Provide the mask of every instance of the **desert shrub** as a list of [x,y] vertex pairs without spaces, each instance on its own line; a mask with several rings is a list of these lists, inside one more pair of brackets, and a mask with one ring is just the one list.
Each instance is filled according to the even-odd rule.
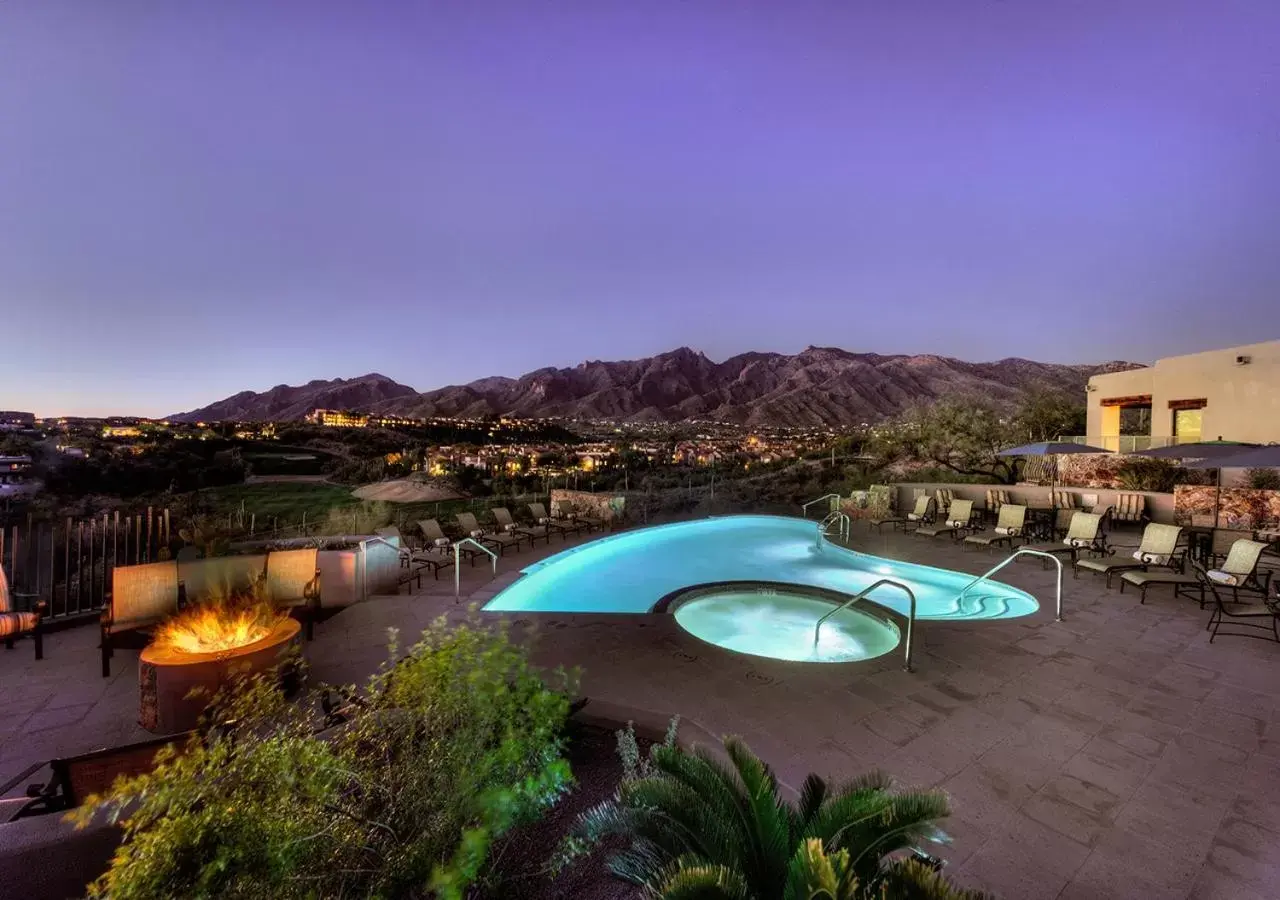
[[219,722],[233,723],[209,732],[217,737],[194,738],[179,752],[163,752],[153,773],[118,782],[107,796],[90,798],[73,816],[83,824],[102,811],[122,822],[125,837],[107,872],[90,887],[90,896],[118,900],[164,896],[198,898],[425,897],[461,898],[482,875],[492,841],[512,827],[536,815],[566,790],[571,777],[561,753],[571,679],[560,672],[553,688],[529,666],[525,653],[503,634],[472,626],[447,628],[442,621],[432,626],[402,660],[378,672],[346,708],[346,722],[317,736],[308,704],[286,702],[273,677],[241,679],[216,700]]
[[1124,460],[1116,470],[1116,479],[1119,486],[1127,490],[1162,492],[1171,492],[1178,481],[1178,467],[1166,460],[1155,458],[1132,457]]
[[1280,469],[1259,467],[1247,469],[1245,474],[1247,486],[1254,489],[1273,490],[1280,490]]

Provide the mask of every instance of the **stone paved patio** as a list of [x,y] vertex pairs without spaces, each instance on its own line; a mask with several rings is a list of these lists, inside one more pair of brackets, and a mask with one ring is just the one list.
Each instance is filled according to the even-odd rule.
[[[902,672],[897,654],[869,663],[814,665],[775,662],[730,654],[685,635],[669,616],[531,615],[514,618],[517,629],[528,630],[540,663],[581,666],[583,693],[598,699],[688,718],[714,733],[739,733],[793,786],[811,769],[837,778],[879,767],[912,784],[943,787],[953,797],[952,846],[942,853],[958,881],[993,891],[1003,898],[1257,900],[1280,895],[1280,646],[1225,636],[1210,646],[1204,628],[1208,613],[1157,588],[1145,606],[1092,578],[1065,581],[1065,622],[1052,621],[1052,574],[1033,562],[1018,562],[1000,577],[1037,595],[1045,609],[1031,618],[986,623],[920,623],[914,675]],[[81,628],[48,636],[44,663],[33,662],[27,642],[0,657],[0,783],[36,761],[147,737],[137,725],[136,653],[118,651],[110,680],[98,677],[95,629]],[[406,640],[438,614],[464,615],[453,601],[453,582],[427,582],[421,593],[377,598],[322,625],[308,650],[314,680],[358,681],[385,656],[386,628],[397,627]],[[1000,557],[963,551],[949,541],[855,532],[855,548],[896,558],[980,573]],[[481,603],[518,575],[517,568],[549,552],[541,548],[505,561],[496,580],[483,568],[464,569],[464,594]]]

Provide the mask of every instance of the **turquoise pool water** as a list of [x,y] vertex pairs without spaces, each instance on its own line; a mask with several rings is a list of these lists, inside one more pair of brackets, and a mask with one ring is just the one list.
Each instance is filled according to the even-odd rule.
[[700,639],[735,652],[790,661],[836,663],[871,659],[888,653],[900,644],[900,632],[896,625],[857,606],[838,611],[824,621],[815,641],[815,625],[818,619],[833,610],[830,602],[785,589],[775,590],[724,588],[700,595],[675,607],[674,616],[681,628]]
[[[790,583],[854,594],[884,576],[906,583],[917,595],[917,619],[959,620],[1011,618],[1035,613],[1039,606],[1033,596],[1000,582],[985,581],[959,602],[958,595],[973,576],[955,571],[895,561],[849,550],[819,538],[817,524],[811,520],[769,516],[725,516],[640,529],[592,541],[546,558],[523,569],[524,575],[485,605],[486,611],[529,611],[575,613],[647,613],[666,595],[695,585],[732,581]],[[905,595],[888,587],[874,595],[875,602],[906,614],[909,605]]]

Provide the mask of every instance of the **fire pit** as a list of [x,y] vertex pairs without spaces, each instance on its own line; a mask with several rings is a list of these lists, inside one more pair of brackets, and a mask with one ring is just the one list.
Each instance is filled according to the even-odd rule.
[[[234,672],[258,673],[279,665],[290,646],[299,639],[300,623],[264,604],[240,604],[212,602],[192,606],[159,626],[151,643],[141,653],[139,672],[140,684],[140,724],[151,732],[168,734],[194,728],[209,699]],[[204,688],[198,696],[189,696],[194,688]]]

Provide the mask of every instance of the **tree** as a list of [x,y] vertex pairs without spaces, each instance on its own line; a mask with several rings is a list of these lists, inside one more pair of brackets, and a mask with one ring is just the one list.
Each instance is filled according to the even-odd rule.
[[1087,412],[1084,404],[1063,393],[1043,390],[1033,390],[1024,400],[1014,418],[1012,430],[1016,444],[1056,440],[1060,436],[1085,434],[1087,426]]
[[609,862],[614,875],[644,887],[649,895],[670,900],[813,900],[977,900],[984,895],[956,888],[918,861],[889,857],[924,840],[946,840],[934,823],[950,813],[945,793],[938,791],[892,791],[890,779],[876,772],[834,789],[815,774],[806,779],[796,806],[782,800],[774,773],[738,739],[730,736],[723,744],[731,764],[726,766],[701,747],[689,753],[670,742],[652,747],[649,765],[623,779],[616,797],[582,816],[577,835],[587,847],[607,835],[626,835],[632,843]]
[[944,398],[932,404],[913,407],[884,429],[875,441],[874,448],[885,465],[897,462],[911,462],[935,465],[963,475],[987,477],[1001,483],[1011,484],[1017,481],[1019,458],[999,457],[997,453],[1015,443],[1015,431],[1010,420],[994,408],[979,401],[955,398]]

